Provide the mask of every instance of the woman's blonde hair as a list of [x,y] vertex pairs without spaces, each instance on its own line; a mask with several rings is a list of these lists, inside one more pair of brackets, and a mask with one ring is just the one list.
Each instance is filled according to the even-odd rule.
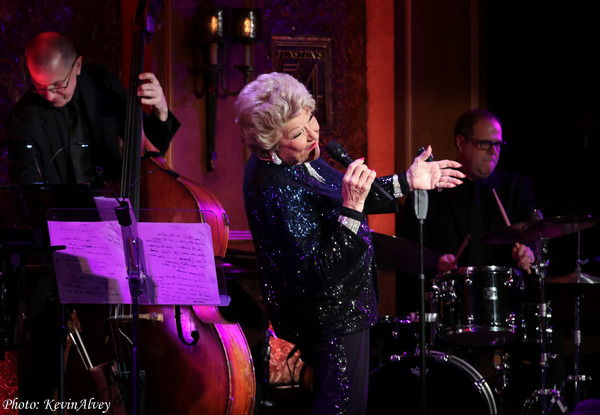
[[263,74],[243,88],[238,97],[235,104],[236,116],[236,122],[240,128],[241,136],[248,148],[261,158],[270,158],[269,152],[278,150],[278,143],[282,136],[282,128],[289,121],[300,114],[303,108],[307,108],[312,112],[315,108],[315,100],[303,84],[289,74],[273,72],[268,74]]

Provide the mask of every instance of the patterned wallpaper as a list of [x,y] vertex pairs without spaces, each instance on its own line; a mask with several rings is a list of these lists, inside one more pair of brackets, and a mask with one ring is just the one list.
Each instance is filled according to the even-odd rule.
[[[325,37],[331,39],[332,65],[331,81],[332,93],[332,131],[321,136],[324,141],[334,139],[342,144],[354,159],[367,153],[366,130],[366,35],[365,4],[364,0],[334,0],[325,2],[317,0],[265,0],[264,13],[265,51],[271,51],[270,36],[304,36]],[[328,159],[335,168],[342,168],[339,164]],[[323,158],[329,158],[324,153]]]

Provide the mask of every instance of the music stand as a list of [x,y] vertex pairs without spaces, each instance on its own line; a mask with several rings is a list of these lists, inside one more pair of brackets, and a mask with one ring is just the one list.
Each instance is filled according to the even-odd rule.
[[[132,399],[133,415],[138,415],[140,371],[138,365],[138,331],[139,317],[138,304],[227,306],[230,300],[225,291],[224,272],[215,265],[223,260],[214,254],[221,241],[218,228],[209,224],[217,222],[216,215],[210,211],[154,210],[139,210],[135,218],[127,208],[125,218],[119,217],[114,208],[94,209],[51,209],[46,213],[50,239],[54,243],[60,241],[67,247],[63,252],[55,253],[54,257],[59,294],[61,304],[107,304],[120,305],[131,304],[132,308]],[[161,222],[166,218],[189,219],[189,222]],[[91,362],[88,357],[87,368],[91,370]],[[172,257],[183,261],[174,264]]]

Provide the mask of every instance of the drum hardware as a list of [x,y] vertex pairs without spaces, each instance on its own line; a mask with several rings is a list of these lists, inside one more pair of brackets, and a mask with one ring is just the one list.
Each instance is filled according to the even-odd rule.
[[[541,413],[544,414],[548,411],[548,397],[552,395],[552,402],[562,402],[558,393],[551,389],[546,389],[547,375],[547,370],[551,356],[547,351],[547,332],[546,328],[547,314],[545,287],[546,270],[549,263],[548,259],[548,244],[549,238],[541,236],[541,231],[539,240],[536,244],[536,257],[539,260],[534,264],[534,268],[539,277],[540,296],[539,307],[540,358],[539,362],[540,374],[540,388],[534,391],[526,401],[523,408],[524,413],[527,414],[532,405],[535,401],[539,400],[541,404]],[[541,219],[541,211],[539,214]]]
[[574,324],[573,336],[574,348],[574,375],[568,376],[566,380],[563,384],[563,389],[568,383],[572,382],[574,386],[574,404],[576,405],[582,398],[581,383],[591,379],[587,376],[581,374],[581,358],[582,334],[580,326],[581,316],[581,303],[584,296],[584,291],[586,287],[600,284],[600,278],[588,275],[582,272],[581,266],[588,262],[580,260],[580,233],[578,230],[577,241],[577,253],[576,268],[575,272],[570,274],[548,278],[548,282],[552,284],[566,284],[571,286],[575,289]]
[[485,346],[500,345],[515,342],[521,338],[517,314],[519,293],[523,286],[521,277],[515,270],[505,267],[487,266],[459,268],[439,277],[433,287],[431,296],[437,303],[440,322],[439,331],[442,338],[450,344],[476,346]]
[[560,216],[544,219],[541,212],[535,210],[530,221],[522,222],[484,234],[479,240],[484,243],[503,244],[526,242],[536,242],[536,256],[537,260],[533,267],[539,276],[539,284],[540,300],[538,305],[539,309],[540,360],[539,360],[541,387],[528,398],[523,409],[528,411],[533,401],[540,400],[542,413],[546,413],[548,406],[548,397],[552,396],[552,403],[562,403],[554,391],[546,388],[546,373],[551,355],[546,352],[548,340],[547,333],[548,306],[546,301],[545,286],[546,273],[548,265],[548,239],[575,233],[588,228],[596,224],[596,219],[589,216]]
[[588,260],[580,260],[581,246],[581,232],[579,229],[577,232],[577,244],[576,263],[575,272],[570,274],[559,276],[549,277],[548,282],[553,283],[576,284],[600,284],[600,278],[588,275],[582,272],[582,265],[588,264]]
[[582,334],[580,326],[581,316],[581,303],[584,296],[584,291],[586,287],[600,284],[600,278],[588,275],[582,272],[581,266],[587,263],[587,260],[580,260],[581,247],[580,230],[577,231],[577,255],[575,272],[567,275],[551,277],[547,281],[552,284],[567,284],[571,286],[575,289],[574,332],[573,330],[574,352],[574,376],[568,376],[566,380],[563,384],[563,390],[567,383],[573,382],[574,388],[574,403],[575,405],[582,400],[581,383],[591,379],[587,376],[581,374],[581,358]]
[[[543,414],[547,413],[556,405],[563,414],[568,412],[568,409],[564,400],[559,391],[555,389],[537,389],[525,402],[523,408],[520,415],[528,415],[534,406],[534,404],[538,402],[542,402],[542,406],[541,413]],[[548,397],[551,397],[550,402],[550,406],[549,406],[543,402],[547,402]]]
[[[413,312],[408,315],[399,317],[385,316],[380,317],[378,323],[371,328],[371,342],[370,353],[371,371],[391,361],[397,361],[406,356],[412,356],[420,353],[420,338],[419,329],[420,317],[418,312]],[[425,336],[425,351],[427,352],[432,345],[436,336],[437,318],[437,313],[426,313],[425,316],[426,331]]]
[[487,377],[488,381],[493,388],[497,398],[498,410],[498,414],[504,414],[504,397],[505,391],[509,385],[509,376],[511,368],[509,361],[510,361],[510,354],[502,350],[495,350],[492,359],[492,364],[495,375],[493,378]]
[[567,379],[563,385],[563,390],[567,383],[573,382],[574,388],[574,404],[576,404],[582,400],[582,396],[581,383],[592,379],[589,377],[581,374],[581,359],[582,337],[582,333],[580,327],[580,318],[581,302],[584,295],[579,293],[576,295],[575,306],[575,322],[573,334],[574,350],[574,376],[568,376]]
[[510,365],[508,362],[509,357],[508,354],[497,351],[494,354],[494,369],[500,377],[500,385],[496,389],[496,391],[499,395],[508,385],[508,374],[510,371]]
[[[540,307],[538,303],[521,303],[521,330],[523,335],[522,342],[527,343],[540,343],[540,338],[539,334],[540,330],[540,322],[541,316],[539,311]],[[544,306],[544,310],[546,317],[546,339],[548,343],[552,343],[553,335],[553,327],[551,326],[552,314],[552,309],[549,302]]]

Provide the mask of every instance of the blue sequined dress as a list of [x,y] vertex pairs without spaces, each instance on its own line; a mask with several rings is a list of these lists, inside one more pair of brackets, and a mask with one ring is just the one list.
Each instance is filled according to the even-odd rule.
[[[337,221],[342,205],[342,174],[320,159],[311,162],[309,167],[305,164],[286,166],[260,160],[253,154],[246,165],[243,184],[245,208],[257,255],[258,272],[269,317],[278,336],[299,345],[312,344],[365,329],[377,322],[377,300],[376,273],[370,230],[364,217],[359,230],[356,234]],[[365,213],[395,211],[396,203],[383,202],[370,194],[365,205]],[[393,195],[392,176],[376,179]],[[398,175],[402,192],[408,193],[406,175]]]

